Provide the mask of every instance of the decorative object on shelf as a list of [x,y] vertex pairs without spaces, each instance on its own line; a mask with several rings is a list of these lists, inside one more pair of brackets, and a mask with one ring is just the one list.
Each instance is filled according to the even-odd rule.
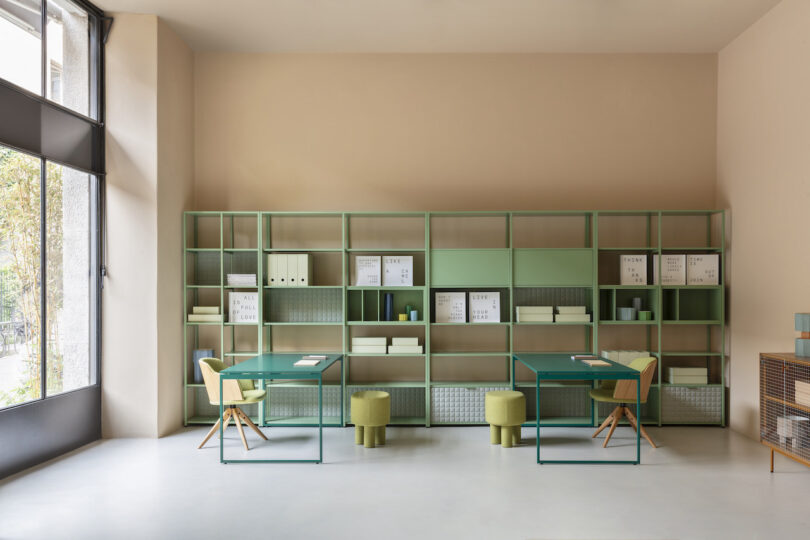
[[234,323],[259,323],[259,297],[257,292],[229,292],[229,322]]
[[381,286],[381,256],[357,256],[355,259],[356,274],[355,281],[356,286]]
[[234,287],[254,287],[257,285],[256,274],[226,274],[226,280],[227,286]]
[[383,270],[383,286],[413,286],[413,256],[382,256]]
[[470,292],[469,317],[471,323],[482,323],[501,322],[500,315],[500,292]]
[[555,322],[591,322],[591,315],[587,311],[586,306],[557,306],[558,313],[555,316]]
[[777,417],[777,433],[781,446],[790,446],[795,451],[806,448],[810,448],[810,418],[796,415],[789,415]]
[[214,357],[215,351],[214,349],[195,349],[192,354],[192,359],[194,367],[194,377],[193,384],[202,384],[204,381],[202,373],[199,362],[203,358],[210,358]]
[[554,322],[554,306],[516,306],[516,322],[520,323],[525,322]]
[[[666,254],[662,256],[663,265],[660,271],[662,285],[667,286],[677,286],[686,284],[686,255],[680,254]],[[655,254],[653,257],[653,284],[658,285],[658,281],[659,271],[658,267],[659,263],[659,255]]]
[[412,309],[409,311],[410,321],[417,321],[419,320],[418,315],[418,310],[414,309]]
[[810,407],[810,382],[794,381],[794,390],[795,402],[799,405]]
[[620,256],[620,285],[647,285],[647,255],[643,254],[624,254]]
[[632,307],[635,309],[637,313],[641,311],[643,306],[642,299],[641,297],[635,297],[633,298],[632,299]]
[[665,368],[665,381],[671,384],[687,384],[704,385],[708,384],[708,369],[704,367],[673,367]]
[[393,314],[394,316],[393,309],[393,293],[384,293],[384,321],[393,321],[394,319]]
[[387,350],[387,337],[354,337],[352,340],[352,352],[357,353],[367,353],[386,354]]
[[806,357],[810,356],[810,313],[796,313],[794,318],[795,322],[795,330],[801,334],[795,341],[795,352],[796,356]]
[[404,313],[400,313],[399,315],[398,313],[398,319],[401,323],[402,322],[408,321],[408,314]]
[[361,391],[353,393],[351,397],[351,421],[355,426],[355,444],[364,444],[364,448],[373,448],[377,445],[385,445],[386,440],[385,433],[385,427],[390,421],[391,397],[388,392],[370,390],[372,391]]
[[636,308],[632,307],[617,307],[617,321],[631,321],[636,320]]
[[524,394],[518,391],[503,390],[487,392],[485,398],[485,421],[490,424],[491,444],[500,444],[504,448],[510,448],[514,445],[519,445],[521,438],[521,426],[526,420],[526,402]]
[[643,311],[639,311],[638,314],[638,320],[648,321],[652,320],[652,312],[650,311],[645,310]]
[[687,285],[719,285],[719,254],[689,254],[687,257]]
[[438,323],[462,323],[466,322],[466,293],[462,292],[435,292],[435,321]]

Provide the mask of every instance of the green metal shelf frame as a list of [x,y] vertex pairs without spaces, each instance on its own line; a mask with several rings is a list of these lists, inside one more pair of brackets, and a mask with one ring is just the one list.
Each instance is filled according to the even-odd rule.
[[[184,313],[190,312],[189,297],[197,298],[201,290],[218,290],[223,322],[184,322],[184,345],[183,350],[184,418],[186,424],[213,423],[214,417],[190,415],[188,394],[205,387],[189,381],[189,355],[199,334],[199,327],[220,327],[219,347],[223,357],[234,360],[252,353],[236,351],[226,352],[226,328],[256,327],[259,351],[272,351],[272,329],[277,326],[342,326],[341,352],[346,355],[343,379],[338,383],[344,392],[360,387],[425,388],[425,417],[400,417],[405,425],[431,425],[431,404],[430,388],[509,386],[516,376],[509,361],[509,380],[501,382],[444,382],[431,380],[431,361],[433,357],[511,357],[515,352],[515,327],[583,326],[590,350],[576,352],[599,352],[599,326],[639,326],[647,328],[649,349],[657,357],[696,357],[719,358],[719,382],[706,385],[673,385],[662,382],[663,366],[659,361],[657,382],[652,384],[660,394],[661,388],[670,386],[725,387],[725,315],[726,222],[724,210],[618,210],[596,211],[572,210],[565,211],[391,212],[314,212],[190,211],[183,214],[183,271]],[[431,323],[430,296],[433,289],[431,282],[431,221],[432,217],[502,217],[505,221],[506,236],[503,248],[440,248],[441,252],[508,252],[508,278],[504,283],[440,286],[435,289],[465,290],[487,288],[507,290],[509,309],[508,319],[499,323]],[[571,288],[567,285],[518,286],[515,282],[515,254],[517,250],[545,251],[576,251],[591,250],[593,259],[591,283],[580,288],[591,288],[592,322],[543,323],[539,322],[518,323],[514,321],[514,294],[516,289]],[[679,252],[716,253],[720,255],[721,284],[706,286],[625,286],[599,283],[599,252],[645,252],[650,255]],[[224,322],[226,292],[233,289],[259,291],[259,311],[264,314],[264,291],[271,289],[340,289],[343,318],[342,322],[274,322],[262,320],[258,323],[236,324]],[[264,284],[266,254],[277,252],[340,253],[342,284],[302,287],[271,287]],[[368,253],[424,253],[424,284],[413,287],[365,287],[349,285],[349,264],[351,254]],[[422,293],[422,321],[348,321],[347,291],[416,291]],[[350,247],[349,226],[352,217],[411,217],[424,219],[424,245],[420,247]],[[513,237],[514,219],[526,216],[578,216],[584,218],[584,241],[581,247],[515,247]],[[272,217],[331,217],[340,221],[341,247],[276,248],[268,245]],[[351,329],[358,326],[383,327],[396,326],[424,328],[424,354],[353,354],[349,349]],[[431,352],[431,328],[444,326],[502,326],[507,329],[508,351]],[[382,381],[367,383],[350,381],[351,356],[366,357],[409,357],[424,358],[425,382]],[[656,295],[658,310],[652,321],[600,321],[600,290],[645,289]],[[719,318],[698,320],[662,320],[664,291],[716,290]],[[635,216],[646,218],[647,246],[599,246],[599,217]],[[706,246],[662,246],[663,218],[674,216],[706,217]],[[706,326],[706,351],[665,351],[662,346],[663,328],[672,325]],[[254,287],[225,286],[225,255],[229,253],[255,253],[257,258],[256,271],[261,283]],[[219,255],[219,285],[202,285],[188,282],[189,254],[214,253]],[[233,247],[234,220],[240,218],[256,219],[257,248],[225,247],[227,239]],[[199,218],[218,220],[219,247],[196,247]],[[265,421],[264,403],[259,403],[259,420],[266,425],[300,425],[282,421]],[[720,217],[719,238],[712,235],[713,217]],[[659,396],[656,424],[662,425],[662,401]],[[712,328],[719,328],[719,341],[712,347]],[[726,404],[723,398],[721,426],[726,424]],[[657,329],[657,345],[649,341],[652,329]],[[590,425],[586,424],[548,423],[541,418],[541,425]],[[534,383],[515,382],[518,387],[531,387]],[[225,238],[228,219],[231,238]],[[651,234],[655,223],[658,238]],[[320,351],[299,351],[303,354],[316,353]],[[294,382],[279,386],[294,387]],[[192,245],[187,245],[190,232]]]

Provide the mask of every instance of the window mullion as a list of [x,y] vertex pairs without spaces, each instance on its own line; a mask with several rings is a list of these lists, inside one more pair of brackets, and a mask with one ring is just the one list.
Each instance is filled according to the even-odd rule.
[[40,329],[40,399],[47,397],[47,327],[48,323],[47,318],[47,251],[46,247],[47,239],[46,203],[47,195],[47,162],[44,158],[40,158]]
[[41,95],[43,98],[47,97],[47,88],[48,82],[47,78],[48,74],[47,32],[47,0],[41,0],[41,81]]

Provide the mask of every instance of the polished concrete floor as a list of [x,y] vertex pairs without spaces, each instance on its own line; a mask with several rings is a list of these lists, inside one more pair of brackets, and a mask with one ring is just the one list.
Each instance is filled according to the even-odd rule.
[[[373,450],[355,446],[353,429],[325,429],[325,464],[219,464],[216,437],[202,450],[195,449],[206,430],[192,427],[160,440],[132,439],[105,440],[0,482],[0,539],[93,539],[314,538],[651,539],[779,539],[808,538],[810,529],[810,470],[777,455],[775,474],[768,473],[768,449],[727,429],[672,427],[649,430],[661,448],[642,447],[642,465],[535,465],[534,429],[523,429],[524,445],[510,450],[490,445],[487,427],[403,428],[388,429],[388,445]],[[590,431],[579,428],[544,429],[541,438],[551,456],[632,457],[635,440],[627,427],[619,428],[607,454],[589,439]],[[268,429],[269,444],[248,433],[253,449],[245,455],[231,426],[224,442],[232,457],[286,457],[310,455],[317,451],[316,430],[300,428]]]

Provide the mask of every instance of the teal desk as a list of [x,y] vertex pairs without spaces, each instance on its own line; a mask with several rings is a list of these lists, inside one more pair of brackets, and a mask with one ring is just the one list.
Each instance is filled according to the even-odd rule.
[[[259,380],[263,379],[314,380],[318,381],[319,439],[319,459],[278,460],[225,460],[223,445],[223,425],[220,423],[220,463],[243,462],[261,463],[290,462],[321,463],[323,459],[323,373],[335,363],[340,362],[341,375],[339,380],[343,381],[343,356],[332,354],[315,366],[307,367],[297,367],[293,364],[302,358],[302,353],[280,354],[269,353],[257,356],[230,367],[220,372],[220,382],[219,395],[222,396],[222,380],[227,379],[246,379]],[[340,425],[343,425],[343,393],[341,390],[340,416]],[[224,406],[220,399],[220,419],[224,413]]]
[[515,363],[519,361],[531,370],[536,375],[536,433],[537,463],[579,463],[640,464],[640,432],[636,430],[636,460],[541,460],[540,449],[541,444],[540,433],[540,380],[636,380],[636,395],[637,413],[640,421],[640,372],[618,363],[602,358],[612,365],[606,366],[590,366],[580,360],[571,360],[571,354],[535,354],[522,353],[513,355],[513,374],[515,370]]

